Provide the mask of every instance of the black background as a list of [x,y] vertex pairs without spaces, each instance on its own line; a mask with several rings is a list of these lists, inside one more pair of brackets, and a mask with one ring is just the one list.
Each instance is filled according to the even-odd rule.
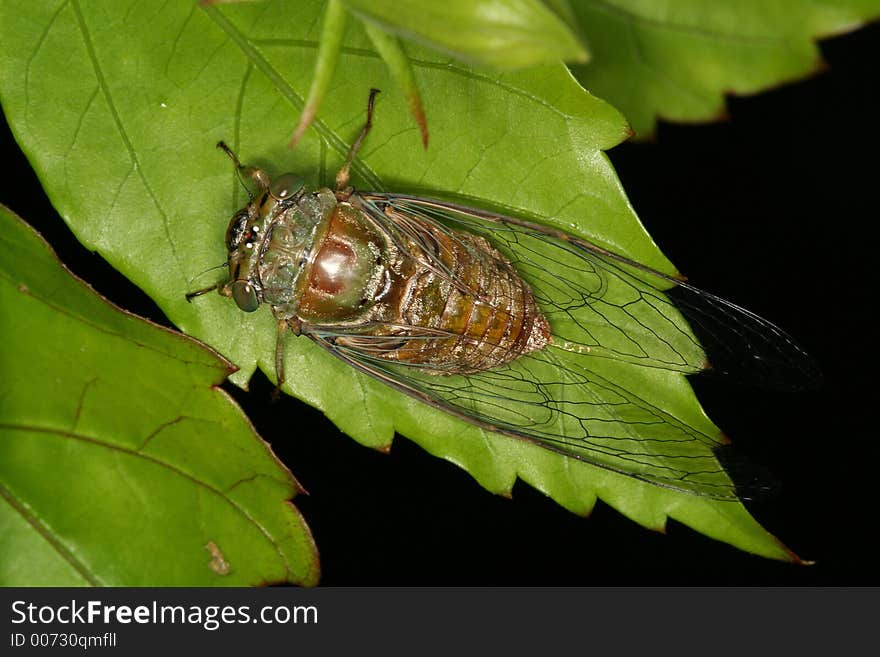
[[[518,482],[511,500],[487,494],[468,474],[399,437],[388,455],[365,449],[340,433],[321,413],[289,398],[269,404],[271,386],[259,373],[248,393],[227,386],[264,436],[311,494],[296,499],[312,529],[321,553],[324,584],[880,584],[875,549],[877,432],[873,353],[878,333],[869,311],[876,303],[872,286],[878,174],[878,64],[880,60],[880,24],[821,44],[829,72],[754,97],[729,99],[729,122],[692,126],[661,124],[654,143],[620,145],[609,153],[632,202],[654,239],[692,282],[773,320],[797,338],[818,360],[826,378],[821,390],[787,394],[698,380],[693,383],[709,415],[754,460],[767,465],[784,484],[779,497],[749,507],[753,515],[797,553],[819,563],[809,567],[777,563],[745,554],[671,521],[665,535],[644,530],[600,502],[588,520],[569,513],[529,487]],[[153,303],[102,260],[79,245],[48,202],[32,170],[3,125],[4,172],[0,199],[36,227],[70,268],[117,304],[161,323],[169,323]]]

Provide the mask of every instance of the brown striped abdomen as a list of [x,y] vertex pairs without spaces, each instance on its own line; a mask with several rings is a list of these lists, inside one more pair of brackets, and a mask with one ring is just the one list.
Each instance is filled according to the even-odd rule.
[[401,336],[400,344],[388,343],[390,348],[382,354],[383,358],[427,365],[430,372],[438,374],[462,374],[486,370],[508,362],[524,354],[541,349],[550,341],[550,326],[537,306],[530,288],[510,263],[482,237],[437,226],[431,223],[394,215],[388,211],[390,218],[406,223],[407,243],[393,265],[394,285],[382,312],[389,325],[397,323],[399,327],[388,332],[389,336]]

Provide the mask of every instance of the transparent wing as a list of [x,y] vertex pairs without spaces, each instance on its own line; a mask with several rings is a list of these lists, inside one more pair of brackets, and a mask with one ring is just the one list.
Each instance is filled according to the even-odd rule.
[[[691,427],[596,372],[572,362],[571,354],[551,348],[528,354],[502,366],[474,374],[442,376],[425,372],[423,368],[383,360],[363,343],[351,347],[346,337],[330,330],[310,327],[307,334],[316,342],[353,367],[409,395],[485,429],[517,438],[572,458],[666,488],[723,500],[744,499],[762,495],[773,487],[764,473],[741,461],[734,470],[728,465],[737,458],[721,436],[712,437]],[[728,471],[737,473],[735,482]]]
[[[436,368],[384,360],[383,353],[400,347],[400,340],[434,339],[442,334],[435,329],[407,327],[407,337],[387,336],[389,326],[303,326],[302,331],[340,359],[375,378],[414,397],[490,431],[504,433],[576,459],[656,485],[718,499],[734,499],[759,495],[771,487],[765,474],[737,458],[721,436],[707,435],[645,400],[642,395],[612,377],[623,370],[610,361],[624,362],[629,381],[645,377],[651,368],[689,373],[705,369],[707,359],[703,344],[714,346],[723,357],[713,361],[715,371],[737,371],[742,377],[773,386],[784,380],[810,378],[816,370],[811,361],[779,328],[749,312],[677,280],[606,251],[585,241],[540,225],[437,201],[397,195],[363,194],[352,198],[402,248],[413,240],[430,258],[444,248],[435,231],[425,230],[426,223],[443,228],[444,236],[472,249],[457,231],[481,235],[503,254],[529,284],[552,329],[552,341],[545,349],[521,356],[504,365],[473,374],[437,375]],[[431,264],[439,275],[453,276],[439,256]],[[673,303],[664,291],[671,288],[677,300]],[[474,257],[487,257],[476,248]]]
[[484,237],[503,254],[529,284],[552,329],[557,348],[657,368],[693,373],[707,369],[742,382],[773,388],[793,389],[815,386],[822,378],[814,361],[779,327],[749,311],[682,281],[610,252],[587,241],[543,225],[430,199],[390,194],[362,194],[364,207],[382,222],[397,215],[413,217],[447,227],[454,239],[454,230],[464,230]]

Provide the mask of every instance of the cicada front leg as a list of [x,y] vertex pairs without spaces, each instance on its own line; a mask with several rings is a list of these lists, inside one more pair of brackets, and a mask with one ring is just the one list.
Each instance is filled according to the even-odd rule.
[[197,297],[218,289],[221,285],[221,283],[215,283],[215,284],[190,292],[186,293],[185,296],[187,302],[191,303],[193,298]]
[[262,192],[267,191],[270,185],[270,178],[266,172],[256,167],[243,165],[239,160],[236,154],[222,140],[217,143],[217,148],[222,149],[233,162],[240,178],[244,185],[244,179],[248,178],[252,180]]
[[276,384],[271,397],[276,401],[280,396],[280,392],[285,379],[283,358],[284,356],[284,335],[289,329],[295,336],[299,336],[301,332],[301,321],[297,318],[279,319],[277,330],[275,357]]

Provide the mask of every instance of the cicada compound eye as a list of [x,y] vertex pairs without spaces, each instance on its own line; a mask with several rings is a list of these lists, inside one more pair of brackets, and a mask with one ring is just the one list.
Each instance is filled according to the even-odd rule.
[[247,312],[252,312],[256,311],[259,305],[259,301],[257,295],[256,290],[250,282],[243,280],[238,280],[233,282],[231,286],[232,298],[241,310]]
[[242,210],[235,214],[231,220],[226,233],[226,246],[229,251],[236,249],[239,245],[246,229],[248,220],[248,214],[246,210]]
[[278,200],[282,200],[294,197],[303,189],[304,184],[301,178],[293,174],[284,174],[271,183],[269,189],[269,193]]

